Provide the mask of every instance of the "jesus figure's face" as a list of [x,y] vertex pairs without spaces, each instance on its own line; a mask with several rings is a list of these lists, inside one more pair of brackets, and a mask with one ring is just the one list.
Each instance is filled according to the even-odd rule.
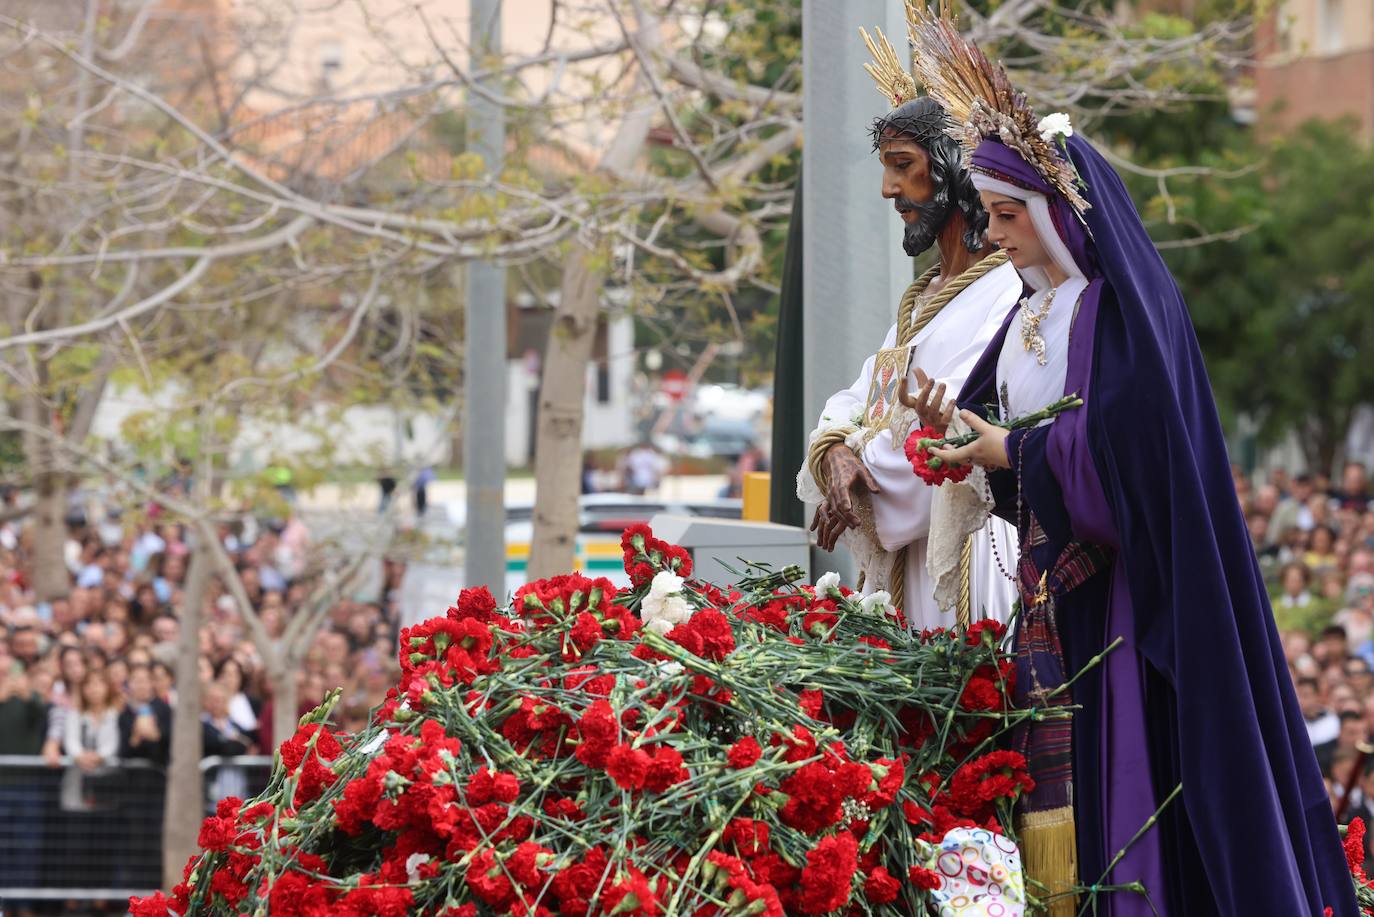
[[896,136],[879,143],[879,157],[882,164],[882,194],[884,198],[893,201],[894,207],[905,224],[903,246],[907,254],[914,257],[929,248],[935,241],[949,217],[951,206],[947,196],[941,201],[936,200],[936,184],[931,174],[929,155],[921,145],[910,139]]

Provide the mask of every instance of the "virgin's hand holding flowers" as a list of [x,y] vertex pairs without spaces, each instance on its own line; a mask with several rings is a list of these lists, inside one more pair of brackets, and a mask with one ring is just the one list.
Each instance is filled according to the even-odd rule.
[[931,448],[931,455],[952,466],[971,464],[989,468],[1010,469],[1005,443],[1010,431],[1005,428],[989,422],[973,411],[963,410],[959,416],[975,433],[979,434],[978,438],[967,445],[955,448]]

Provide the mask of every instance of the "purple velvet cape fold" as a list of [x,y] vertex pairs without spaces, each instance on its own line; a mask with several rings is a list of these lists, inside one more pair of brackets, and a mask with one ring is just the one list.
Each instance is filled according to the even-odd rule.
[[[1091,145],[1073,136],[1066,145],[1092,206],[1084,216],[1091,241],[1069,208],[1018,155],[994,140],[979,146],[973,166],[1050,197],[1055,225],[1090,282],[1071,333],[1066,392],[1080,392],[1086,405],[1044,427],[1008,438],[1008,455],[1024,459],[1022,490],[1039,517],[1045,502],[1059,502],[1075,537],[1117,547],[1100,646],[1121,634],[1127,644],[1107,657],[1095,710],[1083,709],[1098,731],[1101,798],[1079,807],[1101,818],[1102,856],[1113,857],[1170,789],[1160,777],[1183,783],[1176,814],[1118,866],[1109,881],[1170,882],[1160,913],[1301,915],[1355,917],[1357,910],[1335,823],[1290,680],[1265,589],[1235,494],[1219,418],[1186,305],[1117,174]],[[996,403],[996,364],[1010,317],[970,375],[958,400],[966,407]],[[1137,896],[1111,895],[1097,913],[1150,913]]]

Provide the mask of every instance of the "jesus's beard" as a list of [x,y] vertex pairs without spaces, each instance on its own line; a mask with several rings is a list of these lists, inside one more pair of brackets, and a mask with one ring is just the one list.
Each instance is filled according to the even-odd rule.
[[950,200],[919,202],[906,198],[898,198],[894,204],[900,213],[915,212],[919,215],[917,221],[904,225],[903,248],[908,256],[914,257],[928,250],[935,242],[948,220],[952,207]]

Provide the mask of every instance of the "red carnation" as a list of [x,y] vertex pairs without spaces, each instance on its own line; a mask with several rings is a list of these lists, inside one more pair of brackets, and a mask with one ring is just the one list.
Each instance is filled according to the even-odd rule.
[[648,767],[644,783],[646,789],[652,792],[663,792],[673,785],[688,779],[690,775],[683,765],[683,756],[674,748],[667,745],[660,745],[656,749]]
[[1360,882],[1364,882],[1366,877],[1363,865],[1365,860],[1364,839],[1366,829],[1362,819],[1358,817],[1352,819],[1347,828],[1343,843],[1343,847],[1349,869],[1353,877]]
[[829,761],[818,761],[805,764],[781,783],[780,790],[789,797],[779,813],[779,818],[787,825],[808,834],[815,834],[840,822],[843,817],[842,808],[844,800],[866,791],[872,780],[871,773],[866,765],[844,762],[832,767]]
[[688,623],[682,623],[674,627],[665,635],[667,639],[682,647],[690,653],[697,656],[705,656],[705,643],[701,634]]
[[183,914],[185,909],[175,907],[172,899],[168,899],[162,892],[155,892],[152,896],[145,898],[133,897],[130,901],[130,912],[133,917],[165,917],[170,913]]
[[869,874],[865,881],[865,893],[871,904],[888,904],[895,900],[900,892],[900,881],[890,874],[888,870],[882,866],[876,866]]
[[506,870],[519,884],[528,889],[538,889],[543,886],[546,876],[540,871],[542,866],[554,857],[554,852],[533,842],[528,841],[520,843],[505,864]]
[[[931,455],[929,449],[921,446],[921,439],[941,440],[944,436],[933,426],[924,426],[910,434],[904,445],[904,452],[916,475],[929,485],[938,486],[946,481],[961,482],[972,472],[972,465],[952,466],[937,459]],[[937,467],[930,466],[932,461],[936,462]]]
[[645,786],[651,761],[647,752],[627,744],[618,744],[611,751],[606,762],[606,772],[621,788],[633,791],[642,790]]
[[978,827],[978,822],[972,819],[955,815],[946,805],[932,805],[928,810],[909,800],[903,803],[903,813],[906,820],[912,825],[926,828],[919,835],[920,839],[938,845],[952,828],[967,828]]
[[1005,709],[1008,705],[1008,697],[1014,686],[1014,670],[1009,661],[1003,660],[1007,665],[996,667],[989,665],[980,666],[972,674],[960,697],[959,704],[963,709],[971,711],[995,711]]
[[602,625],[595,615],[585,611],[578,614],[576,622],[569,632],[568,638],[562,649],[562,658],[566,661],[572,662],[580,658],[600,640],[603,634]]
[[489,590],[486,586],[462,589],[457,605],[448,609],[447,616],[452,619],[468,618],[487,624],[492,623],[496,618],[497,603]]
[[802,628],[808,635],[820,638],[829,638],[839,619],[837,614],[827,610],[818,610],[806,613],[803,617]]
[[762,755],[762,748],[753,736],[745,736],[738,740],[731,746],[727,755],[727,764],[730,768],[738,770],[750,767],[759,761]]
[[337,777],[328,764],[342,754],[342,749],[334,735],[318,724],[311,724],[299,728],[293,737],[280,746],[279,753],[288,774],[297,774],[298,782],[294,802],[298,808],[318,797],[325,788],[333,784]]
[[697,612],[689,619],[688,626],[701,637],[702,649],[700,654],[705,658],[717,661],[722,660],[736,648],[734,636],[726,616],[716,609],[708,608]]
[[659,912],[657,897],[647,878],[637,870],[631,868],[628,875],[624,880],[607,890],[602,897],[602,906],[605,913],[621,915],[628,917],[655,917]]
[[589,707],[578,722],[578,728],[581,739],[576,751],[577,759],[590,767],[601,768],[605,766],[607,758],[618,737],[619,727],[612,708],[608,701],[598,699]]
[[766,822],[744,817],[736,817],[730,821],[722,835],[722,840],[727,843],[733,843],[742,856],[753,857],[767,851],[770,841],[770,828]]
[[816,756],[817,746],[815,739],[807,728],[801,725],[794,725],[792,736],[784,736],[774,733],[771,741],[773,745],[787,744],[787,750],[783,760],[794,763]]
[[1023,793],[1034,789],[1034,780],[1027,774],[1025,756],[1013,751],[994,751],[960,768],[949,780],[949,797],[959,809],[975,817],[987,811],[987,806],[998,799],[1014,800]]
[[807,855],[807,863],[801,874],[799,902],[801,911],[808,914],[826,914],[841,908],[850,900],[852,878],[858,869],[858,843],[852,834],[846,832],[823,838]]
[[919,888],[929,891],[941,889],[944,880],[939,873],[914,864],[909,870],[908,879]]
[[489,848],[478,849],[465,874],[465,880],[475,895],[483,901],[498,909],[507,908],[515,899],[515,890],[504,869],[497,861],[494,851]]
[[968,646],[977,646],[982,645],[992,648],[998,647],[1007,631],[1005,625],[995,619],[987,618],[974,623],[970,626],[965,636],[965,641]]
[[793,606],[798,603],[798,597],[778,597],[764,604],[755,606],[749,606],[739,610],[738,614],[741,618],[755,622],[764,626],[780,632],[787,632],[789,625],[789,616]]
[[204,819],[197,838],[198,845],[207,850],[216,851],[224,850],[233,843],[237,832],[232,818],[212,817]]
[[896,760],[883,758],[873,763],[871,767],[879,772],[874,774],[878,786],[876,790],[868,794],[863,801],[872,812],[892,804],[905,781],[905,771],[906,755],[900,759]]

